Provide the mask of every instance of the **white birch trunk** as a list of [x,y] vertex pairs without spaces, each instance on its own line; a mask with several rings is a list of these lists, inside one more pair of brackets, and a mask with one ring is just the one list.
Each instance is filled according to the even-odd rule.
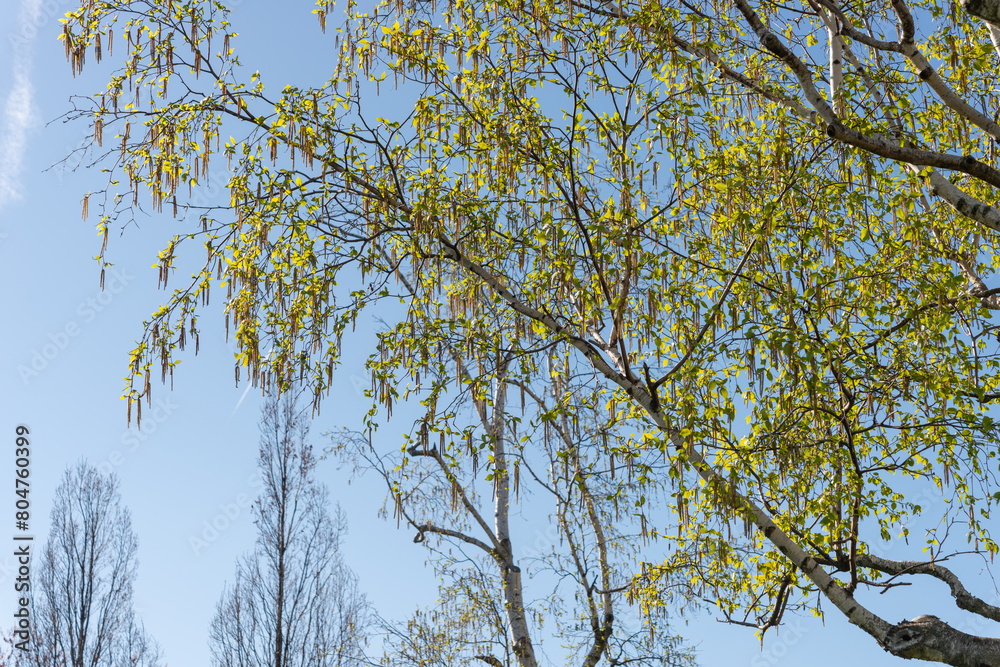
[[493,451],[495,467],[495,536],[500,545],[496,552],[495,557],[500,568],[504,586],[504,602],[512,637],[513,648],[520,667],[537,667],[525,613],[520,569],[514,561],[511,544],[509,525],[510,474],[505,441],[506,430],[505,417],[506,391],[506,360],[498,365],[494,396],[492,431],[494,442]]
[[831,102],[835,114],[843,116],[843,97],[842,88],[843,82],[842,41],[839,34],[839,22],[834,18],[827,26],[829,38],[830,62],[830,84]]

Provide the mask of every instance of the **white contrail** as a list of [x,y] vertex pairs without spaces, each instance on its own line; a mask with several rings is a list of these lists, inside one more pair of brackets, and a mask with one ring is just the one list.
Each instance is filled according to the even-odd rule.
[[235,415],[235,414],[239,408],[246,397],[248,393],[252,387],[252,383],[248,381],[247,386],[234,408],[230,416]]
[[41,0],[23,0],[19,13],[18,30],[7,35],[12,52],[12,75],[13,85],[3,107],[3,117],[0,123],[0,208],[20,197],[20,174],[24,155],[26,151],[29,131],[36,123],[37,116],[33,100],[33,89],[30,78],[32,63],[32,46],[40,25],[47,23],[41,13]]
[[[237,412],[253,385],[248,376],[247,382],[247,386],[234,408],[230,416],[232,417]],[[273,350],[273,345],[265,354],[264,359],[265,363],[269,360]]]

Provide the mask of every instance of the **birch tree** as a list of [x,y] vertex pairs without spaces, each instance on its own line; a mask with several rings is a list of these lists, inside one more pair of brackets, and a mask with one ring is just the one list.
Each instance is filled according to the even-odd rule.
[[[444,357],[428,370],[431,390],[423,402],[426,408],[399,452],[377,444],[377,422],[369,421],[369,431],[338,434],[333,447],[364,472],[374,472],[384,479],[389,496],[384,513],[413,532],[413,541],[428,547],[441,582],[438,605],[415,614],[405,625],[389,625],[386,665],[485,664],[494,666],[546,664],[541,655],[553,656],[552,642],[571,656],[571,664],[688,666],[694,664],[693,653],[671,630],[667,615],[642,619],[629,594],[630,567],[642,553],[649,535],[629,509],[643,498],[662,498],[664,489],[655,481],[642,485],[632,477],[636,462],[632,458],[618,474],[607,463],[623,434],[600,419],[600,383],[577,381],[567,388],[565,370],[551,353],[541,355],[542,376],[550,380],[532,387],[513,378],[506,351],[477,371],[450,343],[443,343]],[[455,393],[449,390],[453,379],[479,390]],[[645,459],[660,455],[648,452],[641,458],[645,468],[665,466]]]
[[[765,633],[793,610],[836,610],[872,639],[874,650],[953,665],[1000,665],[1000,640],[961,632],[924,607],[900,623],[878,616],[870,600],[900,583],[947,586],[959,611],[994,623],[1000,608],[962,577],[960,552],[988,563],[998,550],[987,521],[999,497],[994,472],[999,433],[990,405],[997,400],[997,257],[996,66],[1000,44],[994,2],[808,0],[789,4],[709,0],[520,0],[317,4],[317,44],[340,54],[310,87],[283,87],[242,69],[224,5],[151,1],[89,3],[67,17],[62,38],[73,72],[117,50],[121,64],[105,92],[81,101],[70,115],[92,124],[97,152],[107,137],[108,189],[84,198],[99,203],[102,272],[111,258],[107,239],[144,205],[184,220],[159,257],[164,288],[178,258],[204,256],[202,267],[152,314],[130,359],[129,406],[137,411],[151,397],[155,370],[166,381],[188,341],[199,338],[197,317],[215,285],[225,285],[226,322],[241,349],[236,378],[268,385],[305,377],[318,403],[333,381],[343,336],[373,304],[390,320],[370,361],[373,407],[369,427],[402,400],[432,398],[446,341],[493,374],[455,372],[455,390],[504,415],[500,377],[535,391],[549,381],[537,364],[540,350],[553,350],[605,382],[601,416],[634,434],[609,452],[608,468],[633,461],[635,479],[665,485],[679,530],[662,559],[632,569],[632,593],[651,615],[673,584],[698,592],[728,620]],[[190,196],[222,157],[231,162],[230,201],[218,207],[196,207]],[[460,452],[464,427],[446,415],[437,420],[438,452]],[[665,534],[664,512],[634,508],[653,540]],[[890,539],[906,540],[912,553],[894,560],[876,555]],[[908,534],[915,516],[927,518],[928,531]],[[396,89],[399,103],[388,106],[377,97]],[[528,649],[515,654],[520,665],[532,665]],[[490,471],[504,494],[502,466]],[[418,443],[413,458],[435,456]],[[400,281],[413,278],[400,304]],[[653,468],[650,452],[670,465]]]

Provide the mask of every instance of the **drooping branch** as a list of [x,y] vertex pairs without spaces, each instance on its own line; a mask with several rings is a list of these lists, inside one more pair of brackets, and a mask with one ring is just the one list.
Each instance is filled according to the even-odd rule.
[[940,580],[949,586],[951,594],[959,608],[995,621],[1000,622],[1000,607],[988,603],[970,593],[965,587],[957,575],[949,569],[938,562],[904,561],[886,559],[872,554],[859,554],[857,558],[859,567],[877,570],[894,576],[909,575],[926,575]]
[[453,538],[457,539],[470,545],[475,546],[488,554],[494,553],[494,549],[489,545],[474,537],[468,535],[460,531],[441,527],[430,523],[424,523],[420,524],[410,521],[411,525],[418,530],[418,535],[414,538],[414,542],[423,542],[423,533],[431,533]]
[[[1000,231],[1000,212],[964,192],[945,178],[934,168],[921,168],[908,163],[908,168],[917,178],[924,179],[929,183],[931,194],[941,198],[959,213],[994,231]],[[882,109],[885,119],[898,135],[902,133],[902,125],[895,107],[888,103],[879,86],[868,73],[867,69],[854,54],[851,48],[841,37],[837,39],[848,61],[864,80],[869,93],[873,95]],[[972,287],[973,294],[982,295],[988,288],[972,266],[972,262],[967,258],[954,256],[947,252],[949,258],[956,262]],[[813,8],[826,24],[828,31],[833,32],[835,24],[820,5],[830,9],[830,0],[810,0]],[[980,298],[983,305],[991,309],[1000,309],[1000,299],[992,295]],[[925,212],[932,212],[931,204],[923,192],[918,199]],[[939,238],[942,248],[946,248],[943,239]],[[940,236],[939,231],[935,229],[935,234]]]
[[[897,151],[890,155],[892,144],[880,139],[881,152],[872,149],[874,154],[902,161],[910,166],[914,172],[928,178],[931,193],[945,200],[954,210],[994,231],[1000,231],[1000,211],[963,191],[939,173],[935,167],[955,169],[965,157],[945,156],[951,158],[936,163],[931,160],[936,154],[908,147],[916,153],[905,155]],[[824,118],[829,123],[831,118],[841,113],[842,109],[833,109],[823,101],[809,79],[809,87],[803,86],[809,100],[822,102],[816,109],[812,111],[795,99],[764,87],[747,76],[729,66],[711,50],[701,46],[694,45],[671,33],[668,38],[674,45],[716,67],[722,76],[771,101],[782,105],[802,119],[811,122],[826,108],[830,112]],[[814,4],[814,9],[823,20],[829,33],[838,32],[877,50],[902,52],[898,42],[881,42],[853,28],[832,0],[815,0],[838,18],[838,24]],[[861,63],[852,53],[840,34],[835,41],[853,66],[865,79],[869,89],[885,112],[887,119],[894,128],[901,128],[892,106],[883,97]],[[1000,130],[1000,126],[968,105],[960,106],[963,114],[972,114],[978,125],[994,135]],[[855,132],[853,145],[867,150],[871,149],[876,138],[867,138]],[[989,24],[990,34],[1000,55],[1000,27]],[[595,12],[617,17],[625,15],[620,8],[610,11],[591,8]],[[760,29],[758,36],[770,34],[758,19],[750,25]],[[844,139],[848,135],[834,128],[832,138]],[[946,100],[962,102],[949,88],[951,95],[944,93]],[[982,0],[994,4],[1000,9],[1000,0]],[[799,69],[805,69],[804,65],[798,60]],[[772,43],[778,40],[771,34]],[[934,76],[940,79],[940,75],[933,71]]]
[[[501,542],[468,496],[464,486],[458,482],[457,477],[445,461],[441,452],[436,448],[429,450],[422,450],[412,446],[407,452],[411,455],[428,456],[435,461],[461,501],[463,508],[471,515],[478,526],[488,537],[493,546],[481,546],[486,552],[492,554],[503,547]],[[443,529],[424,528],[423,530],[459,537],[464,541],[472,543],[469,538],[443,532]],[[418,530],[422,529],[417,525]]]
[[734,0],[735,4],[757,35],[763,47],[785,64],[796,78],[807,100],[825,122],[828,137],[862,149],[885,158],[918,166],[927,166],[963,172],[995,187],[1000,187],[1000,172],[970,155],[962,156],[924,150],[909,146],[900,146],[898,142],[876,135],[868,135],[847,126],[817,90],[810,70],[759,17],[746,0]]
[[[890,105],[839,33],[844,31],[877,49],[881,47],[903,54],[949,107],[994,137],[1000,137],[1000,125],[968,104],[955,93],[925,59],[913,41],[913,20],[904,0],[895,0],[891,3],[903,27],[903,34],[899,43],[890,45],[872,44],[854,29],[846,29],[846,19],[832,0],[812,0],[811,4],[826,26],[831,40],[831,96],[834,101],[834,108],[830,115],[832,120],[827,128],[828,135],[879,155],[903,162],[919,178],[927,180],[931,194],[940,197],[957,212],[993,231],[1000,231],[1000,211],[963,191],[938,172],[935,166],[968,171],[963,166],[975,171],[982,180],[997,185],[992,168],[983,169],[983,165],[970,156],[959,157],[919,150],[909,141],[898,147],[880,137],[863,135],[845,126],[836,118],[842,115],[842,108],[837,106],[837,57],[842,51],[878,101],[891,127],[898,129],[902,127],[894,107]],[[815,91],[805,67],[766,27],[744,2],[741,9],[764,43],[766,38],[771,45],[770,50],[784,60],[798,77],[808,98]],[[968,259],[948,256],[957,263],[970,285],[970,292],[978,297],[989,290]],[[1000,298],[985,295],[980,302],[989,309],[1000,309]],[[819,4],[838,17],[841,23],[836,23]],[[921,196],[922,205],[929,213],[931,208],[925,197]],[[825,102],[816,108],[822,116]],[[999,30],[991,26],[991,36]]]

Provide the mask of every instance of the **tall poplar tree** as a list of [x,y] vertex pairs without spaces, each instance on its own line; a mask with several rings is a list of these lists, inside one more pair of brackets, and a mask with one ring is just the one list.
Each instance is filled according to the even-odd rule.
[[28,652],[15,651],[15,663],[24,667],[114,667],[127,664],[136,667],[157,667],[162,663],[158,647],[136,617],[133,601],[133,587],[136,577],[138,540],[131,524],[130,513],[121,500],[118,480],[113,473],[104,474],[86,462],[82,461],[67,469],[55,493],[49,536],[39,558],[34,562],[31,580],[32,624]]
[[308,439],[308,418],[290,393],[280,397],[273,393],[262,408],[259,467],[264,487],[253,508],[259,535],[254,549],[237,563],[235,581],[223,591],[211,626],[210,641],[214,664],[223,667],[344,667],[362,664],[370,614],[364,595],[359,592],[355,575],[344,562],[339,549],[347,524],[339,508],[331,515],[327,487],[314,481],[315,460]]

